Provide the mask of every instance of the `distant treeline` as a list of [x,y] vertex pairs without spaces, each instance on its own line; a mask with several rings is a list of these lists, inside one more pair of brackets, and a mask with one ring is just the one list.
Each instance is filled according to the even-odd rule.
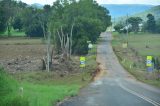
[[142,18],[138,17],[128,17],[124,22],[120,21],[119,23],[114,26],[114,28],[117,32],[122,33],[127,33],[128,30],[128,33],[133,32],[137,33],[138,32],[143,32],[156,33],[160,33],[160,19],[155,20],[155,19],[154,15],[153,15],[149,13],[148,15],[147,13],[146,19],[147,17],[147,21],[144,21]]

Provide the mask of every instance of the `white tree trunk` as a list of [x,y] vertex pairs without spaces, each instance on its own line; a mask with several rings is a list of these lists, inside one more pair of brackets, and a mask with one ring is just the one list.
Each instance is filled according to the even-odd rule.
[[73,31],[74,23],[73,23],[71,28],[70,37],[70,46],[69,49],[70,47],[69,55],[69,59],[71,57],[72,51],[72,41]]
[[57,32],[61,45],[60,43],[61,46],[62,56],[66,59],[68,60],[70,58],[72,51],[72,36],[74,24],[72,24],[71,30],[70,34],[71,34],[69,38],[69,34],[64,35],[66,34],[64,34],[62,26],[61,27],[60,32],[61,30],[61,35],[58,29]]
[[46,68],[49,73],[50,70],[50,64],[51,60],[50,53],[50,42],[51,36],[51,32],[49,30],[47,38],[47,64]]

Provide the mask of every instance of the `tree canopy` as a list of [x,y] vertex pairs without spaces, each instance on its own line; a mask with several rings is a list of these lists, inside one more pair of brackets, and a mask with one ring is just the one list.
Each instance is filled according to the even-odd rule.
[[147,17],[148,18],[147,23],[146,29],[150,32],[155,32],[156,30],[156,22],[154,16],[152,14],[148,14]]
[[77,53],[84,54],[87,52],[87,40],[89,40],[94,43],[98,40],[97,39],[102,31],[105,31],[107,27],[111,25],[111,17],[107,14],[109,14],[109,11],[106,9],[100,6],[93,0],[81,0],[77,2],[74,0],[57,0],[54,4],[52,8],[53,8],[53,12],[51,20],[51,26],[53,30],[52,33],[54,33],[55,38],[59,38],[55,36],[57,36],[57,30],[59,30],[63,29],[63,33],[65,34],[69,34],[71,29],[71,26],[74,25],[73,32],[73,53]]
[[60,40],[58,36],[58,32],[60,32],[65,35],[65,37],[73,35],[72,38],[72,46],[71,48],[73,49],[72,53],[79,54],[86,54],[88,50],[88,46],[87,42],[88,40],[92,42],[92,43],[96,43],[97,39],[99,36],[101,32],[106,31],[107,27],[111,25],[111,16],[109,15],[109,11],[105,8],[100,6],[95,0],[78,0],[80,1],[72,0],[56,0],[53,4],[52,6],[48,5],[46,5],[41,9],[35,8],[28,5],[20,1],[8,0],[4,0],[0,1],[0,13],[1,11],[0,20],[0,32],[4,32],[7,28],[9,34],[12,28],[24,31],[28,37],[46,37],[49,32],[51,32],[51,33],[53,40],[58,52],[62,52],[58,49],[60,45]]
[[141,24],[143,20],[139,17],[131,17],[128,19],[128,23],[131,24],[132,27],[132,31],[136,33],[139,31],[139,24]]

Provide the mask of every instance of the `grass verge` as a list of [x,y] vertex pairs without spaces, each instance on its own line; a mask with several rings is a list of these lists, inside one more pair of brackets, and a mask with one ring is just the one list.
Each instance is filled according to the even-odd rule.
[[16,80],[15,80],[4,71],[4,69],[0,68],[0,106],[28,106],[29,103],[25,97],[21,97],[21,96],[18,89],[18,84]]
[[28,98],[29,104],[29,106],[50,106],[55,105],[55,103],[59,101],[64,99],[64,97],[69,96],[73,96],[77,94],[80,87],[79,85],[75,85],[71,84],[70,86],[68,85],[48,85],[36,84],[25,82],[24,84],[24,82],[20,84],[24,89],[23,95],[24,95]]
[[[147,73],[145,64],[146,62],[146,57],[147,55],[151,55],[155,57],[160,57],[160,50],[157,48],[160,48],[160,36],[157,34],[148,34],[144,33],[136,34],[131,34],[128,36],[127,36],[123,34],[113,33],[113,38],[114,38],[112,42],[113,49],[123,67],[133,75],[139,80],[146,83],[159,87],[160,87],[160,79],[159,77],[160,73],[158,70],[154,70],[154,72],[148,72]],[[128,46],[127,48],[123,48],[122,46],[124,42],[128,41]]]

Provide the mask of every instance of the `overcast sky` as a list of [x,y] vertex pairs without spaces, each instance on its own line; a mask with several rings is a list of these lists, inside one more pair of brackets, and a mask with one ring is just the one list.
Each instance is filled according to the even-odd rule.
[[[160,0],[95,0],[100,4],[147,4],[156,5],[160,5]],[[43,4],[51,4],[56,0],[20,0],[28,4],[38,3]]]

